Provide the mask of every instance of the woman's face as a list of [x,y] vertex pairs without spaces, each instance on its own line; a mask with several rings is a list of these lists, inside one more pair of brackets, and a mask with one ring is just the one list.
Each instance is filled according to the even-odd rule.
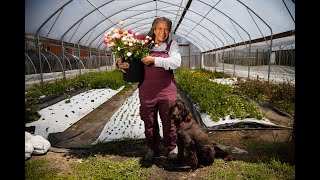
[[168,24],[164,21],[159,21],[156,25],[155,30],[154,28],[155,40],[155,44],[156,42],[159,46],[161,44],[168,38],[169,34],[169,28]]

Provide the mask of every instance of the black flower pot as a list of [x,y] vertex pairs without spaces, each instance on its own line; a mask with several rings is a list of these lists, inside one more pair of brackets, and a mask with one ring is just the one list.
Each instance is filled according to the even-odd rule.
[[123,77],[124,81],[129,82],[142,82],[144,78],[144,65],[140,59],[133,59],[135,60],[130,60],[126,61],[129,63],[129,68],[124,70],[127,72],[125,73],[123,73]]

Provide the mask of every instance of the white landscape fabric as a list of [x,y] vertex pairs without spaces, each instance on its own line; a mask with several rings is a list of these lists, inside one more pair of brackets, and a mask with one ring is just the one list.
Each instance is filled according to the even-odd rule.
[[[62,132],[68,128],[87,114],[109,99],[123,88],[123,86],[117,90],[107,89],[100,89],[90,90],[77,95],[70,98],[70,102],[66,103],[66,99],[39,111],[41,118],[37,121],[28,124],[25,126],[35,126],[35,130],[34,135],[40,135],[47,139],[49,133]],[[145,138],[144,131],[144,123],[141,119],[139,113],[140,102],[139,99],[138,88],[122,105],[112,116],[103,129],[96,141],[91,144],[95,144],[98,142],[105,142],[127,138],[132,139],[141,139]],[[232,119],[228,116],[221,118],[218,122],[214,122],[208,114],[200,113],[202,120],[207,127],[211,127],[226,124],[242,122],[252,122],[270,125],[275,125],[267,119],[258,120],[253,118],[239,119]],[[230,78],[227,79],[216,79],[215,82],[232,85],[236,79]],[[158,120],[160,131],[160,136],[163,137],[163,132],[160,117],[158,113]]]
[[76,122],[95,109],[120,91],[125,87],[123,86],[117,90],[113,90],[109,88],[99,89],[92,89],[69,98],[69,99],[61,101],[38,111],[41,116],[39,120],[26,124],[26,127],[35,126],[35,130],[34,134],[42,136],[47,139],[49,133],[62,132],[71,126]]

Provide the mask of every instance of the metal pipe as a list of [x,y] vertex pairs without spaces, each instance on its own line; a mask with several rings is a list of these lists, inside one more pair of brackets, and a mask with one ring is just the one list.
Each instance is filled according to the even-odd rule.
[[30,60],[31,64],[32,65],[35,72],[36,75],[37,73],[36,69],[34,65],[34,64],[31,59],[27,54],[26,52],[25,55],[29,60]]
[[63,41],[61,41],[62,47],[62,63],[64,68],[63,69],[63,78],[65,79],[66,78],[65,69],[66,65],[65,67],[64,53],[64,45]]
[[252,12],[265,24],[267,25],[270,30],[271,33],[270,38],[270,48],[269,59],[268,74],[268,83],[270,79],[270,73],[271,65],[270,61],[271,59],[272,43],[272,38],[273,34],[272,29],[261,17],[250,8],[248,6],[241,2],[242,1],[236,0]]
[[66,55],[63,55],[67,60],[69,64],[70,70],[72,70],[72,66],[69,59]]
[[52,73],[52,70],[50,64],[47,59],[44,55],[44,54],[40,52],[42,56],[43,56],[47,63],[49,67],[50,73]]
[[[80,50],[80,46],[78,43],[78,48],[79,62],[80,60],[84,68],[85,69],[86,69],[83,63],[82,63],[81,56],[81,52],[80,54],[81,48]],[[79,68],[79,73],[81,76],[81,68]]]
[[40,82],[42,85],[43,81],[43,75],[42,68],[41,63],[42,65],[41,60],[40,45],[39,35],[37,35],[37,39],[38,53],[39,60],[40,72]]
[[63,65],[59,58],[57,57],[59,56],[57,56],[53,53],[49,51],[46,51],[51,54],[57,58],[59,63],[60,63],[62,70],[64,69]]
[[285,0],[282,0],[282,1],[285,6],[293,21],[295,24],[295,18],[294,20],[293,16],[289,10],[285,2],[283,1]]

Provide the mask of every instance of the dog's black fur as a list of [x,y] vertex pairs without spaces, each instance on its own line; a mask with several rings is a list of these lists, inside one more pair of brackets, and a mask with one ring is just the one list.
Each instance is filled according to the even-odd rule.
[[178,151],[178,161],[180,162],[183,160],[185,152],[190,164],[192,169],[194,169],[202,165],[206,166],[210,165],[214,162],[215,156],[215,148],[213,143],[208,136],[195,121],[192,117],[192,115],[188,109],[183,101],[178,99],[171,106],[169,110],[169,116],[176,126]]

